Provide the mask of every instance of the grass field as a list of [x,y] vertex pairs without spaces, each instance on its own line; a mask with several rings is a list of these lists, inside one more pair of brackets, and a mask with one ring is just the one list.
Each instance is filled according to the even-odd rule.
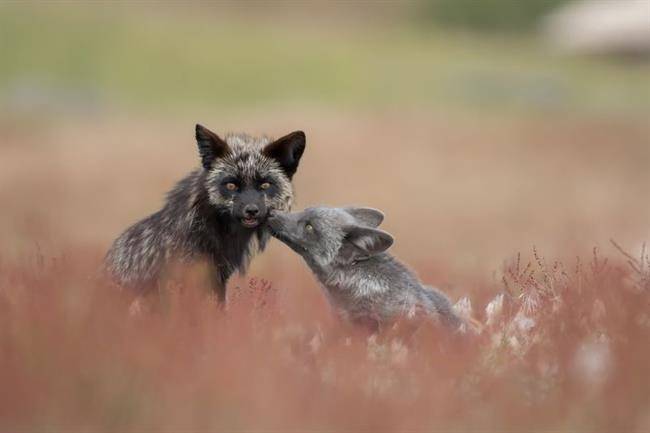
[[2,263],[0,285],[0,375],[3,385],[0,426],[5,431],[382,431],[648,431],[649,380],[645,374],[648,360],[650,261],[647,254],[632,256],[629,267],[620,253],[608,260],[597,252],[590,258],[564,265],[534,253],[529,260],[515,258],[499,271],[502,294],[475,315],[486,325],[481,335],[451,338],[425,325],[406,338],[398,328],[369,338],[334,322],[310,280],[291,275],[283,286],[281,271],[269,274],[272,282],[255,278],[231,289],[227,314],[186,285],[166,292],[163,313],[129,316],[129,300],[88,275],[95,262],[79,250],[76,255],[55,259],[36,255],[20,264]]
[[[650,427],[650,383],[647,378],[650,299],[648,258],[640,250],[650,236],[650,125],[650,80],[647,65],[556,56],[532,36],[489,36],[416,27],[380,12],[360,19],[355,9],[332,17],[320,9],[299,11],[284,17],[282,10],[173,5],[104,7],[0,5],[0,240],[0,431],[8,431],[586,431],[647,431]],[[394,253],[412,266],[426,283],[440,287],[455,301],[467,296],[486,331],[467,341],[450,341],[426,325],[408,341],[396,331],[369,339],[338,323],[303,262],[277,241],[254,260],[248,275],[231,280],[229,310],[224,313],[190,287],[168,293],[165,313],[128,317],[129,295],[117,293],[96,276],[103,254],[119,231],[161,206],[163,195],[182,175],[199,164],[192,129],[197,121],[218,132],[241,131],[278,136],[295,129],[306,130],[308,145],[295,180],[298,209],[314,204],[374,206],[387,213],[383,227],[395,236]],[[615,238],[633,257],[620,253],[609,239]]]

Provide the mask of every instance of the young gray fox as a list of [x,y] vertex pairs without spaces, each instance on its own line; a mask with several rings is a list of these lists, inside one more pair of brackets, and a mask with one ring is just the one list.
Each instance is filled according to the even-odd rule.
[[461,327],[463,321],[454,311],[449,299],[436,289],[424,286],[413,272],[386,251],[394,243],[391,235],[377,228],[383,220],[383,214],[376,209],[354,207],[344,208],[313,207],[300,212],[291,213],[275,212],[267,221],[271,234],[302,256],[323,287],[330,302],[342,317],[352,322],[368,326],[375,330],[400,318],[412,318],[423,315],[438,321],[447,327],[455,330]]

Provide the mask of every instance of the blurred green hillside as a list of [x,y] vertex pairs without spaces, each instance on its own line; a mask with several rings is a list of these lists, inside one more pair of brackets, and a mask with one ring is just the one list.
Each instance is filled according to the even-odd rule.
[[418,8],[420,20],[424,22],[434,22],[440,25],[450,27],[460,27],[485,31],[530,31],[536,29],[539,19],[559,5],[566,4],[570,0],[450,0],[421,0]]
[[231,14],[212,8],[142,4],[137,7],[81,7],[46,5],[27,7],[6,4],[0,7],[0,105],[5,111],[38,104],[64,109],[71,105],[128,106],[172,112],[197,105],[228,109],[291,104],[366,108],[404,106],[458,109],[549,110],[563,112],[645,115],[650,108],[650,77],[648,66],[611,63],[604,59],[575,59],[558,57],[546,51],[532,34],[515,36],[475,34],[414,25],[406,19],[377,18],[359,25],[350,21],[312,20],[309,14],[282,18],[282,12],[266,17],[261,12],[247,18],[245,13]]

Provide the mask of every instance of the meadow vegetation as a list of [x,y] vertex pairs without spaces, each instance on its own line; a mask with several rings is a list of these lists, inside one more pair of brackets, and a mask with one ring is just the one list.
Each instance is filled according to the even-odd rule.
[[481,335],[450,338],[438,329],[424,324],[413,333],[401,334],[399,326],[370,337],[332,321],[324,304],[305,305],[287,289],[255,278],[234,289],[228,312],[218,311],[216,304],[187,285],[166,288],[164,307],[155,314],[129,314],[129,296],[115,292],[99,279],[89,277],[92,261],[82,256],[51,259],[37,255],[20,263],[3,262],[0,283],[0,377],[3,387],[0,409],[0,428],[6,431],[83,430],[141,431],[244,431],[407,431],[436,430],[525,431],[542,429],[556,431],[647,431],[649,397],[646,370],[650,354],[650,263],[647,252],[627,257],[617,253],[609,261],[595,250],[591,259],[569,264],[548,261],[535,250],[527,262],[519,254],[499,272],[502,290],[490,302],[473,313],[485,325]]

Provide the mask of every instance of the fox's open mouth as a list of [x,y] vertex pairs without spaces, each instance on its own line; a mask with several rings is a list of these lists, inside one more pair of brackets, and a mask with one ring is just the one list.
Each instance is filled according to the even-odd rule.
[[241,219],[241,222],[243,226],[249,228],[253,228],[257,227],[260,223],[259,219],[257,218],[248,218],[246,217]]

